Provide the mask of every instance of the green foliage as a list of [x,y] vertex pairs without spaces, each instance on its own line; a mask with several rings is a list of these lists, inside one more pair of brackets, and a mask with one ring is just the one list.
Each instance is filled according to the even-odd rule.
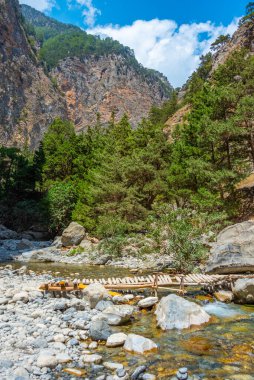
[[125,237],[121,235],[116,235],[110,238],[107,238],[101,241],[99,245],[99,251],[105,254],[115,257],[122,257],[122,253],[123,249],[127,242],[126,237]]
[[187,94],[185,98],[186,101],[192,103],[192,101],[195,95],[200,91],[201,91],[205,82],[208,78],[211,71],[212,65],[212,54],[210,53],[205,54],[207,55],[202,55],[200,58],[200,64],[198,68],[191,76],[188,80],[186,84],[187,92]]
[[42,199],[42,204],[47,211],[48,215],[49,223],[49,229],[55,233],[59,233],[64,229],[71,219],[71,215],[74,208],[76,199],[75,190],[71,183],[60,182],[56,182],[47,192],[43,200]]
[[219,49],[225,45],[230,41],[230,35],[228,34],[226,35],[220,35],[211,45],[211,49],[215,51],[219,50]]
[[149,114],[149,120],[154,124],[162,123],[163,124],[167,121],[169,117],[173,115],[177,109],[177,92],[173,91],[171,98],[166,102],[164,103],[162,107],[152,106],[152,107]]
[[[153,107],[149,117],[133,129],[126,115],[117,123],[113,114],[108,127],[102,126],[98,114],[96,127],[87,129],[85,134],[76,135],[72,124],[57,118],[49,128],[37,152],[33,155],[14,148],[0,148],[0,195],[7,205],[14,197],[16,203],[12,214],[28,223],[23,209],[34,210],[33,215],[42,214],[52,232],[59,233],[72,220],[80,222],[88,232],[104,239],[100,250],[106,253],[121,256],[130,235],[142,241],[141,235],[152,237],[156,242],[155,246],[139,248],[139,254],[157,251],[173,254],[174,269],[189,272],[204,260],[206,253],[201,238],[204,233],[216,232],[231,220],[240,217],[240,199],[236,187],[237,182],[252,170],[254,162],[254,58],[243,49],[233,53],[227,61],[211,74],[211,55],[203,56],[201,65],[189,80],[186,100],[190,101],[191,109],[185,122],[175,127],[170,143],[163,131],[165,121],[178,107],[176,93],[161,109]],[[78,39],[84,37],[77,33]]]
[[77,246],[79,247],[73,248],[69,251],[68,256],[70,256],[70,257],[78,255],[84,252],[84,248],[81,247],[81,246]]
[[239,23],[242,25],[246,23],[253,23],[254,21],[254,2],[249,2],[246,7],[246,13],[244,17],[242,17]]

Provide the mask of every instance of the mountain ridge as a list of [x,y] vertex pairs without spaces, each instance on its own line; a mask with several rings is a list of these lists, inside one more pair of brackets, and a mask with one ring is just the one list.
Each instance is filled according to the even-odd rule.
[[[107,124],[113,111],[117,121],[125,114],[129,115],[132,126],[135,127],[143,118],[147,116],[153,104],[160,105],[171,97],[172,87],[164,76],[152,70],[143,68],[136,60],[131,50],[110,39],[105,41],[81,31],[78,27],[61,23],[52,19],[29,7],[25,7],[35,18],[35,27],[25,20],[21,13],[21,8],[17,0],[0,0],[1,7],[0,14],[1,55],[0,68],[0,99],[2,106],[0,113],[0,144],[7,146],[14,146],[36,148],[41,140],[43,135],[54,119],[58,117],[72,121],[77,131],[81,131],[96,124],[99,112],[102,124]],[[54,67],[49,68],[45,61],[40,60],[38,54],[44,42],[48,42],[58,36],[66,34],[66,28],[72,33],[80,33],[83,39],[90,41],[87,46],[91,53],[87,55],[83,44],[80,56],[63,57]],[[98,46],[106,49],[106,54],[96,54],[94,41],[98,41]],[[115,47],[126,53],[126,58],[121,54],[114,54]],[[34,28],[41,28],[37,32],[37,37]],[[108,46],[112,46],[112,50],[107,50]]]

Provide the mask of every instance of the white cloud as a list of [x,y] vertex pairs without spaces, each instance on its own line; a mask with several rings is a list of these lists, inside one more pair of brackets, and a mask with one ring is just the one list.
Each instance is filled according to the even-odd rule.
[[55,5],[55,1],[53,0],[21,0],[20,2],[21,4],[25,4],[29,5],[34,8],[38,10],[44,12],[42,11],[47,11],[51,10],[54,5]]
[[70,9],[73,7],[78,6],[82,8],[82,15],[84,19],[84,23],[89,27],[93,27],[95,23],[97,16],[101,14],[101,11],[93,5],[93,0],[67,0],[67,4]]
[[181,86],[197,67],[199,63],[199,56],[208,52],[211,44],[220,34],[231,34],[237,29],[238,19],[234,19],[229,26],[220,25],[216,26],[209,21],[205,23],[198,23],[184,24],[178,27],[175,21],[171,20],[164,20],[154,19],[150,21],[137,20],[131,25],[123,26],[115,25],[97,26],[86,31],[98,35],[109,36],[134,50],[136,57],[144,66],[158,70],[168,77],[169,81],[175,86]]

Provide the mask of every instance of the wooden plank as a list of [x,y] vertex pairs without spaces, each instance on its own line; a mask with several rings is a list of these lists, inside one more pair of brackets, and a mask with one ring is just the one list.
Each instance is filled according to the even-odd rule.
[[148,275],[148,277],[150,281],[150,282],[154,282],[154,277],[150,275]]
[[200,282],[200,279],[198,278],[196,274],[192,274],[192,276],[197,284],[201,283]]
[[189,278],[191,279],[191,282],[196,283],[196,279],[194,275],[193,274],[189,274]]
[[179,276],[175,276],[175,278],[180,285],[181,282],[181,278]]
[[172,282],[172,280],[170,276],[168,275],[164,276],[166,277],[168,283],[171,284]]

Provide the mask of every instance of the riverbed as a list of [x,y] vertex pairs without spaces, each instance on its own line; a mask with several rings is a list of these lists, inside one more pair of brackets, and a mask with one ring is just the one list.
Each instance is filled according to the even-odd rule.
[[[208,324],[182,331],[173,330],[164,332],[157,328],[153,311],[141,311],[136,315],[133,322],[117,328],[117,331],[128,333],[135,333],[151,339],[160,347],[157,352],[145,356],[127,353],[121,348],[106,348],[104,344],[99,345],[96,352],[102,354],[104,360],[122,363],[126,369],[130,369],[142,364],[148,365],[150,373],[155,374],[157,379],[170,379],[179,367],[188,367],[189,373],[199,375],[201,379],[219,379],[250,380],[254,372],[254,306],[242,306],[217,302],[211,298],[199,295],[194,292],[189,297],[199,303],[204,305],[205,310],[213,317]],[[83,278],[117,277],[131,275],[130,271],[122,268],[90,266],[86,267],[77,265],[71,266],[55,264],[34,264],[28,264],[28,268],[36,273],[49,273],[56,277]],[[75,379],[74,375],[63,374],[63,379]],[[20,267],[23,263],[12,263],[13,269]]]

